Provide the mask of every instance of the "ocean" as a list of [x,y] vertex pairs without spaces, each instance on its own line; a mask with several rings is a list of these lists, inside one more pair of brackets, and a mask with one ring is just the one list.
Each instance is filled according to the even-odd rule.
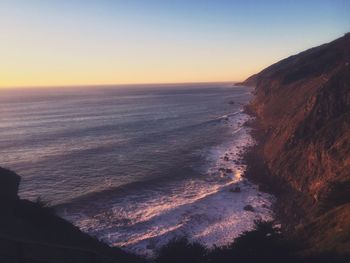
[[[246,147],[255,144],[245,123],[251,118],[242,110],[252,97],[251,88],[234,86],[229,83],[211,83],[138,85],[33,89],[0,90],[0,166],[14,170],[21,175],[20,197],[32,200],[39,198],[54,207],[59,215],[67,219],[84,231],[110,244],[138,254],[150,255],[173,238],[185,236],[191,240],[200,242],[209,247],[228,244],[241,233],[252,228],[256,219],[272,219],[271,205],[274,197],[259,191],[257,186],[241,176],[246,168],[240,157]],[[245,211],[245,205],[251,205],[255,211]],[[231,191],[238,186],[239,192]]]

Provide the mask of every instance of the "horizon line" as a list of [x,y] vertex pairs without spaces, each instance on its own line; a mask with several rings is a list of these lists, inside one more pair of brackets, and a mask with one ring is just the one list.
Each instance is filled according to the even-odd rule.
[[24,86],[26,85],[20,86],[0,86],[0,90],[21,89],[35,89],[35,88],[39,89],[48,88],[48,89],[53,88],[69,88],[90,87],[103,87],[124,86],[136,86],[145,85],[143,86],[152,85],[176,85],[195,84],[199,84],[230,83],[234,84],[242,82],[243,81],[231,80],[228,80],[224,81],[195,81],[173,82],[161,82],[129,83],[117,83],[95,84],[74,84],[52,85],[32,85]]

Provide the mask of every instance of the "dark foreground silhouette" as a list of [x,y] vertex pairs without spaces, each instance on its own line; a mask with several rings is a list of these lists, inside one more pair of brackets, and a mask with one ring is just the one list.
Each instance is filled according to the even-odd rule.
[[267,262],[271,263],[278,262],[290,263],[295,262],[349,262],[349,257],[330,253],[323,253],[315,255],[308,255],[303,253],[304,248],[303,243],[293,240],[288,239],[281,234],[279,230],[273,227],[273,222],[265,222],[257,221],[255,227],[252,231],[248,231],[244,233],[231,244],[227,246],[214,248],[209,250],[197,243],[191,243],[185,238],[174,240],[160,250],[155,261],[157,263],[171,263],[186,262],[199,263],[203,262],[208,263],[220,262],[224,263],[241,262]]
[[134,255],[129,254],[118,248],[112,248],[96,239],[82,232],[76,227],[69,222],[57,216],[52,208],[48,207],[40,199],[36,202],[20,199],[17,194],[20,180],[20,177],[15,173],[6,169],[0,168],[0,263],[20,262],[27,263],[49,263],[53,262],[72,263],[84,262],[89,263],[130,262],[142,262],[142,259]]
[[227,246],[208,249],[197,243],[191,243],[185,237],[172,241],[157,252],[155,258],[151,259],[142,258],[125,252],[118,248],[112,248],[100,241],[82,232],[70,223],[55,215],[54,210],[46,205],[40,199],[35,202],[19,199],[17,194],[20,178],[16,173],[0,167],[0,207],[1,211],[0,218],[0,262],[50,263],[58,262],[71,263],[87,262],[91,263],[128,262],[182,263],[239,262],[313,262],[348,262],[349,258],[343,255],[333,253],[323,254],[306,254],[303,242],[287,238],[275,227],[273,222],[265,222],[257,221],[254,229],[244,233],[231,244]]

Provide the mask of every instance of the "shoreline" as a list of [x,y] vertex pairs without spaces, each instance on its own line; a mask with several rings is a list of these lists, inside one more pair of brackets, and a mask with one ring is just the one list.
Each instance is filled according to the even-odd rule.
[[[196,190],[186,189],[190,186],[183,185],[184,189],[203,196],[198,196],[193,200],[180,201],[181,196],[176,198],[180,203],[176,206],[161,202],[152,199],[153,206],[157,205],[169,207],[169,211],[152,212],[153,217],[138,219],[135,226],[146,224],[147,228],[142,231],[138,228],[134,229],[132,224],[128,226],[117,226],[108,233],[104,233],[103,229],[109,225],[108,221],[101,222],[100,231],[92,231],[96,226],[93,219],[75,218],[79,213],[71,210],[72,216],[64,217],[84,231],[103,240],[113,246],[121,247],[126,251],[148,256],[151,250],[162,247],[172,240],[167,237],[186,236],[189,240],[200,243],[209,248],[217,246],[223,247],[232,243],[239,236],[245,232],[253,229],[255,220],[270,221],[275,217],[272,209],[275,197],[258,189],[258,185],[244,177],[246,166],[242,158],[248,146],[254,143],[250,133],[250,129],[244,124],[251,118],[245,112],[239,111],[242,115],[234,114],[222,119],[220,125],[227,125],[234,137],[211,149],[208,153],[208,161],[211,165],[207,167],[206,176],[208,181],[200,183],[202,181],[197,182]],[[131,240],[121,242],[124,227],[129,227],[129,234],[134,233]],[[160,226],[170,225],[174,230],[164,235],[157,232]],[[109,206],[112,210],[118,212],[112,198],[105,203],[111,202]],[[142,203],[135,207],[136,211],[142,210]],[[101,216],[98,211],[95,218],[100,218],[103,214],[101,210]],[[169,218],[167,214],[172,214],[173,218]],[[172,200],[172,195],[167,198]],[[148,213],[146,207],[144,211]]]

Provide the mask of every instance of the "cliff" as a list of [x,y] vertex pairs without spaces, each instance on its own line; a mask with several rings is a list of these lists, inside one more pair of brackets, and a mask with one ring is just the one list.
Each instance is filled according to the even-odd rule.
[[262,160],[261,164],[267,171],[267,175],[255,175],[259,179],[267,180],[272,184],[279,197],[277,207],[278,212],[288,226],[301,237],[307,240],[310,251],[329,250],[350,254],[350,32],[335,41],[308,50],[280,61],[247,79],[243,84],[255,86],[255,98],[247,108],[257,116],[256,125],[257,129],[255,133],[261,143],[256,150]]

